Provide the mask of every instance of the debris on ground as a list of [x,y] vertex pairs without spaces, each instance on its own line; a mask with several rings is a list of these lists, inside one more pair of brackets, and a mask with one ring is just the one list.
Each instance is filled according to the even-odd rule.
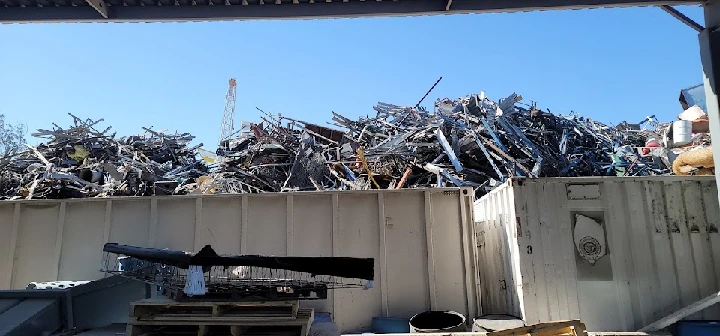
[[[514,94],[495,103],[481,93],[457,99],[443,99],[436,101],[432,112],[420,107],[406,107],[383,103],[374,106],[374,115],[352,119],[332,111],[332,128],[265,112],[260,123],[243,122],[241,128],[232,138],[223,140],[215,154],[203,150],[200,145],[189,147],[193,137],[188,134],[168,134],[145,128],[142,135],[117,138],[108,129],[99,131],[95,128],[100,121],[82,120],[74,116],[74,125],[66,130],[56,125],[51,131],[40,130],[32,136],[48,139],[45,143],[8,158],[0,158],[0,197],[10,199],[167,195],[195,193],[210,194],[334,190],[353,190],[464,186],[474,187],[476,196],[483,195],[511,177],[647,176],[673,174],[673,162],[679,153],[710,147],[710,138],[705,129],[707,116],[698,106],[688,107],[675,123],[659,123],[653,115],[638,123],[622,123],[613,127],[576,114],[558,115],[538,108],[535,103],[523,104],[522,97]],[[698,167],[683,161],[682,175],[714,173],[712,167]]]

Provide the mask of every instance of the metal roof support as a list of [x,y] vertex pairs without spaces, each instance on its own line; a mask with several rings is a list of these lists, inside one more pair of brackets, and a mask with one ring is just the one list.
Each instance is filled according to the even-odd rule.
[[705,28],[676,9],[671,6],[667,5],[663,5],[659,7],[680,21],[699,32],[700,32]]
[[[19,6],[0,6],[0,23],[53,22],[97,22],[101,21],[124,22],[190,21],[203,20],[251,20],[274,19],[327,18],[422,15],[526,11],[535,10],[572,9],[623,6],[647,6],[697,4],[699,0],[487,0],[379,0],[375,1],[363,0],[332,1],[328,0],[283,0],[279,6],[277,1],[265,1],[261,5],[259,1],[231,0],[212,5],[197,5],[194,0],[175,1],[173,5],[150,6],[134,5],[121,5],[122,1],[110,0],[85,0],[97,6],[78,6],[66,5],[68,1],[52,0],[26,0],[27,5]],[[158,3],[168,3],[164,0],[157,0]],[[48,1],[50,6],[41,5]],[[104,16],[98,18],[98,11]],[[108,3],[113,6],[108,8]]]
[[107,2],[106,4],[104,0],[86,0],[86,2],[98,12],[104,19],[108,19],[108,7]]
[[[706,28],[701,31],[699,36],[701,60],[703,73],[703,82],[705,88],[707,111],[710,123],[711,136],[720,137],[720,105],[719,98],[720,88],[717,84],[717,79],[720,78],[720,2],[713,0],[704,4],[705,22]],[[720,163],[720,145],[714,145],[713,150],[714,162],[717,167]],[[716,182],[720,183],[720,174],[715,174]]]

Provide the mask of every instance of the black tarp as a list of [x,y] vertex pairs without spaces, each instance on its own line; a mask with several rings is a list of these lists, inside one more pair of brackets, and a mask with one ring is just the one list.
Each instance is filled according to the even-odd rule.
[[313,275],[327,275],[348,278],[352,278],[368,280],[374,280],[374,258],[328,257],[286,257],[251,255],[218,255],[209,244],[202,248],[198,253],[194,254],[188,252],[171,250],[120,245],[116,243],[106,243],[102,251],[123,255],[150,262],[163,264],[185,269],[192,265],[201,266],[205,269],[211,266],[240,266],[261,267],[273,269],[281,269],[309,273]]

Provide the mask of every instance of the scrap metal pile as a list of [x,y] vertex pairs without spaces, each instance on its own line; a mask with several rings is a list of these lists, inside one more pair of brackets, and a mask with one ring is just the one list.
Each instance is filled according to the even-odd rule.
[[[74,116],[74,126],[65,129],[55,125],[52,131],[40,130],[32,136],[48,139],[45,144],[8,158],[0,158],[0,199],[167,195],[195,193],[209,194],[331,190],[352,190],[463,186],[473,187],[477,196],[483,195],[510,177],[638,176],[672,174],[673,149],[663,145],[672,123],[660,124],[651,116],[640,123],[611,126],[572,113],[568,116],[558,115],[521,103],[522,98],[514,94],[495,103],[481,93],[454,100],[448,99],[437,100],[433,112],[420,108],[377,103],[374,115],[352,120],[334,112],[331,124],[343,130],[334,129],[264,112],[261,123],[244,123],[238,134],[221,142],[215,156],[202,155],[201,144],[190,148],[191,134],[166,134],[146,128],[143,135],[117,138],[95,128],[100,121],[82,120]],[[693,147],[705,147],[710,143],[709,136],[701,135],[691,139]]]
[[206,174],[208,167],[196,159],[198,146],[188,147],[189,142],[195,138],[189,134],[167,134],[144,128],[146,134],[117,138],[114,133],[110,134],[110,127],[100,131],[96,128],[103,120],[83,120],[72,115],[74,123],[67,129],[54,124],[53,130],[39,130],[31,136],[48,140],[36,147],[28,146],[29,150],[0,159],[0,199],[37,198],[51,199],[114,196],[143,196],[159,194],[173,194],[179,181],[195,178]]
[[496,103],[481,94],[454,100],[446,99],[436,101],[434,113],[415,107],[404,107],[382,103],[375,106],[375,116],[352,120],[334,112],[331,124],[344,129],[340,131],[277,115],[266,114],[261,123],[252,125],[239,136],[223,142],[218,152],[224,159],[216,171],[203,181],[203,193],[226,193],[270,191],[387,189],[454,186],[472,186],[479,197],[511,176],[542,177],[573,176],[632,176],[670,174],[670,165],[665,148],[646,148],[648,140],[660,137],[667,125],[660,124],[650,117],[641,126],[626,124],[613,127],[576,115],[562,116],[518,103],[522,98],[514,94]]

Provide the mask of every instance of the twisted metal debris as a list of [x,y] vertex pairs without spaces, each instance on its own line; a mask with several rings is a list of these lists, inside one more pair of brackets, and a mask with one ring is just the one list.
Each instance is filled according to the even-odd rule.
[[[471,186],[479,197],[511,177],[637,176],[671,174],[672,151],[658,144],[671,126],[649,117],[637,124],[624,123],[613,127],[572,113],[565,116],[542,111],[534,104],[524,105],[516,93],[495,103],[482,93],[458,99],[443,99],[436,101],[432,112],[420,107],[406,107],[383,103],[374,106],[374,115],[352,120],[333,111],[331,124],[339,130],[264,112],[260,123],[244,123],[242,128],[233,138],[222,141],[215,155],[203,154],[200,145],[189,147],[193,137],[188,134],[167,134],[146,128],[143,135],[118,138],[94,127],[101,121],[83,120],[73,116],[74,125],[66,130],[56,125],[51,131],[39,130],[34,136],[48,139],[47,143],[9,158],[0,159],[0,198],[50,198],[159,195],[197,193],[210,194],[334,190],[391,189],[454,186]],[[694,147],[710,144],[707,135],[694,139]]]
[[39,130],[31,135],[48,141],[35,147],[27,146],[28,150],[0,160],[0,199],[37,198],[47,199],[116,196],[143,196],[175,193],[175,187],[163,191],[163,181],[169,181],[172,186],[180,178],[195,178],[206,174],[207,167],[196,159],[198,146],[188,148],[188,143],[195,138],[189,134],[167,134],[146,128],[143,135],[116,138],[115,133],[109,134],[110,127],[100,131],[96,128],[103,120],[83,120],[71,114],[74,124],[67,129],[54,124],[52,130]]
[[455,100],[445,99],[437,101],[432,113],[421,108],[379,103],[374,107],[375,116],[352,120],[334,112],[331,124],[343,130],[336,130],[281,116],[266,114],[261,123],[252,125],[240,136],[224,142],[218,152],[224,159],[217,172],[208,179],[206,193],[273,191],[389,189],[449,186],[472,186],[479,197],[511,176],[542,177],[579,176],[635,176],[670,174],[667,150],[658,147],[643,153],[648,140],[660,136],[668,126],[649,117],[639,125],[625,124],[613,127],[577,115],[563,116],[540,110],[534,105],[524,106],[519,103],[522,98],[514,94],[496,103],[481,94]]

